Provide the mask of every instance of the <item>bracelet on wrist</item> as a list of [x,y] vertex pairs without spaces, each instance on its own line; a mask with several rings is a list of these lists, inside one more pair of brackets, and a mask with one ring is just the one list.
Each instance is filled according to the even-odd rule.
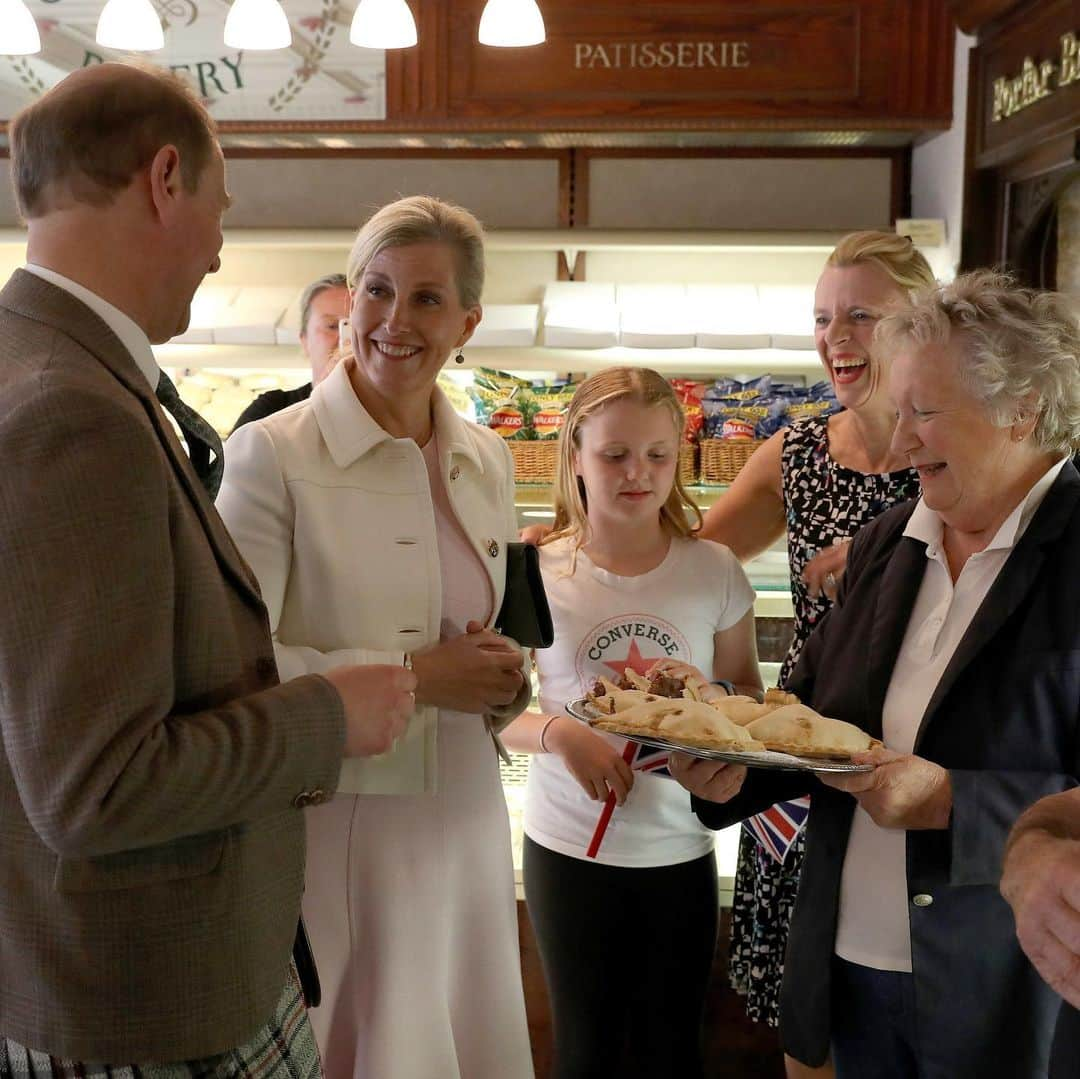
[[723,687],[729,696],[733,696],[737,695],[735,686],[731,681],[723,679],[714,679],[711,684]]
[[546,721],[541,729],[539,740],[539,745],[542,752],[546,753],[550,752],[545,742],[545,737],[549,727],[559,716],[551,716]]

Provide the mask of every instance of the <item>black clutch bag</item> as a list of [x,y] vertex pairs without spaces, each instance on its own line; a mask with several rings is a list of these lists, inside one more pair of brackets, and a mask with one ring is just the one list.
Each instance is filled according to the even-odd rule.
[[541,575],[538,550],[533,545],[520,542],[507,543],[505,594],[494,624],[497,629],[523,646],[533,648],[546,648],[552,644],[554,637],[552,620]]

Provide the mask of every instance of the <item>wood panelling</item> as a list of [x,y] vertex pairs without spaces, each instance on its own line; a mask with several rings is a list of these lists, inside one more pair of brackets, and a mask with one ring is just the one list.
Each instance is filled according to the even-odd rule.
[[222,131],[273,134],[289,130],[368,133],[473,133],[735,131],[796,132],[804,131],[917,132],[947,128],[951,121],[954,23],[944,0],[542,0],[547,39],[542,45],[517,49],[480,46],[476,31],[485,0],[409,0],[418,26],[418,46],[386,54],[387,117],[383,121],[222,124]]
[[969,34],[974,34],[988,23],[1001,18],[1018,5],[1021,0],[949,0],[949,7],[960,29]]

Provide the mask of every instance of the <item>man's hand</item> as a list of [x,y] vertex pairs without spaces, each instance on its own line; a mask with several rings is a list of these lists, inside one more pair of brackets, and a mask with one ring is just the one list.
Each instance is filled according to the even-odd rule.
[[473,714],[482,714],[513,702],[524,683],[523,654],[515,643],[476,622],[469,622],[466,633],[412,655],[413,669],[418,677],[417,698],[420,703]]
[[1021,834],[1007,849],[1000,891],[1013,909],[1019,944],[1043,979],[1074,1007],[1080,1008],[1080,840],[1060,837],[1036,828]]
[[739,792],[746,777],[747,769],[743,766],[697,758],[686,754],[674,752],[669,757],[669,770],[673,778],[693,794],[705,800],[721,803],[727,802]]
[[556,717],[547,728],[545,744],[551,751],[561,757],[569,772],[590,799],[604,802],[611,790],[615,795],[617,804],[621,806],[625,801],[634,783],[634,775],[628,763],[607,741],[580,722],[566,717]]
[[415,708],[414,692],[417,682],[415,674],[402,667],[391,665],[355,665],[331,669],[323,675],[337,690],[344,704],[346,722],[345,757],[369,757],[387,752],[404,731],[408,720]]
[[885,748],[877,748],[852,755],[852,763],[874,765],[874,771],[863,773],[818,773],[817,778],[826,785],[851,793],[875,823],[884,828],[911,830],[944,829],[948,827],[952,808],[952,788],[948,770],[919,756],[900,754]]

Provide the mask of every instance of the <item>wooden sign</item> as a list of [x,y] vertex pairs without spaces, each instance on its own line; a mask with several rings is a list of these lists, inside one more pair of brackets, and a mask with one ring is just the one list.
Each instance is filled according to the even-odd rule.
[[1044,141],[1076,128],[1080,114],[1080,0],[1049,0],[1027,11],[1027,17],[1012,19],[973,50],[971,92],[975,97],[975,165],[980,168],[997,165]]
[[442,96],[424,102],[430,120],[439,112],[454,123],[555,129],[672,126],[762,126],[790,128],[834,125],[923,129],[947,126],[951,117],[952,25],[943,0],[853,0],[825,3],[760,0],[754,3],[681,0],[647,3],[606,0],[542,0],[547,36],[545,44],[527,49],[493,49],[476,44],[475,27],[482,0],[457,0],[447,13],[449,62],[440,68]]

